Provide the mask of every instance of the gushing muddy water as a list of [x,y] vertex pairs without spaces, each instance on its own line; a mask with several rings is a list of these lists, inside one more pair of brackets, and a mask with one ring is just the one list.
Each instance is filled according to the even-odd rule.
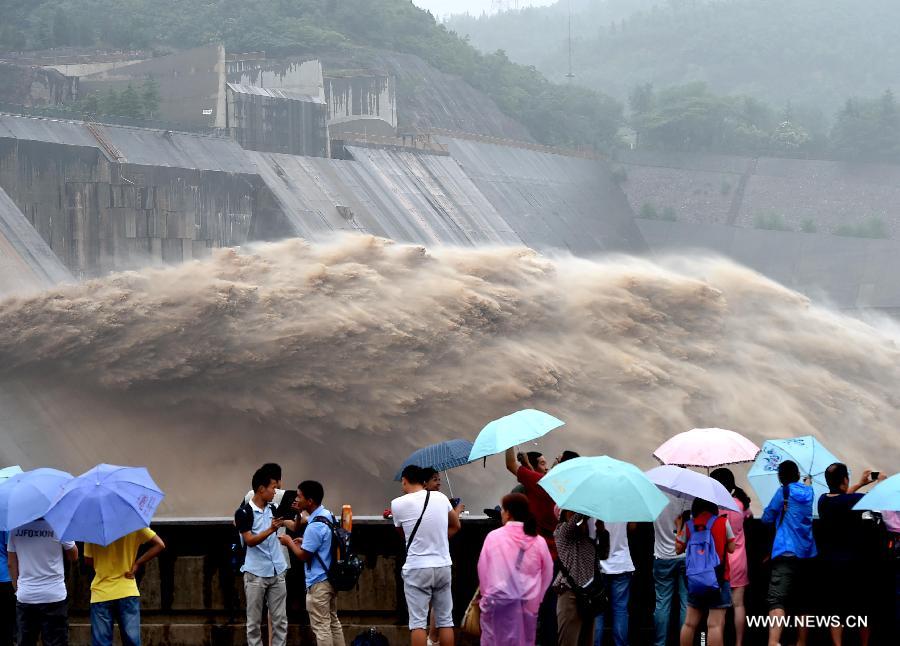
[[[366,236],[347,236],[323,245],[296,240],[217,252],[207,261],[120,274],[0,303],[0,463],[55,466],[78,472],[100,461],[147,465],[168,494],[162,515],[228,515],[247,488],[253,468],[265,461],[281,461],[289,487],[304,478],[322,479],[332,509],[347,501],[362,512],[379,512],[397,489],[391,479],[399,463],[415,448],[441,439],[474,437],[489,420],[524,407],[538,407],[568,421],[542,444],[548,452],[568,447],[586,454],[609,454],[650,468],[652,450],[670,435],[699,425],[732,428],[756,440],[812,433],[855,468],[871,466],[893,473],[898,465],[900,353],[890,333],[814,305],[801,296],[727,260],[674,258],[658,263],[620,256],[599,261],[545,257],[523,248],[426,250]],[[454,471],[454,489],[480,511],[513,485],[499,458]]]

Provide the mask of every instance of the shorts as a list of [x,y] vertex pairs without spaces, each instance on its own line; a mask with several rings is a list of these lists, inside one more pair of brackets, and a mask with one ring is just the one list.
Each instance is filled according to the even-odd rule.
[[717,592],[713,592],[703,595],[697,595],[689,592],[687,602],[690,607],[702,610],[719,609],[730,608],[733,604],[730,584],[727,580],[720,584],[720,588]]
[[452,612],[453,606],[451,587],[451,566],[444,567],[411,569],[403,573],[404,590],[409,616],[409,629],[428,629],[428,613],[430,604],[433,610],[436,628],[453,628]]
[[777,557],[771,561],[771,573],[767,597],[767,601],[770,611],[777,609],[801,614],[807,610],[808,602],[803,601],[812,593],[808,585],[808,574],[809,566],[808,559],[802,559],[795,557]]

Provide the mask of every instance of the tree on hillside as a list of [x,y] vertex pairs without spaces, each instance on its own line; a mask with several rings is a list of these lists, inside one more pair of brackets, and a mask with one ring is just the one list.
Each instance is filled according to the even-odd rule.
[[848,99],[838,114],[831,135],[832,151],[836,157],[851,161],[878,161],[894,163],[900,163],[900,113],[893,93],[888,89],[878,100]]
[[149,118],[154,118],[159,108],[161,98],[158,83],[152,76],[147,76],[142,87],[141,94],[142,104],[142,111],[144,115]]

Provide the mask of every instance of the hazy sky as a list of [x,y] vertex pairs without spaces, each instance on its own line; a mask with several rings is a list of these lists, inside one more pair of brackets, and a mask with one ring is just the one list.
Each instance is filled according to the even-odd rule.
[[[412,0],[418,6],[429,10],[438,17],[441,17],[449,14],[466,12],[477,15],[484,11],[490,11],[492,4],[492,0]],[[553,4],[557,0],[519,0],[519,6],[522,7],[531,5],[536,6]],[[515,0],[511,0],[514,6]]]

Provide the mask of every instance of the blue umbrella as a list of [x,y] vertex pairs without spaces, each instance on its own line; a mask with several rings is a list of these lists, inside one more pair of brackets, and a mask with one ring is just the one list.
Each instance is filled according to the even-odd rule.
[[83,541],[105,546],[128,534],[148,526],[156,509],[165,496],[144,467],[128,467],[100,464],[68,483],[54,506],[45,514],[45,518],[61,539]]
[[668,499],[646,475],[634,465],[605,456],[574,458],[553,467],[539,482],[561,509],[577,512],[609,522],[649,522],[654,520],[669,503]]
[[[439,471],[447,471],[452,468],[469,463],[469,454],[474,443],[461,439],[455,439],[436,444],[417,450],[406,459],[395,476],[395,481],[400,481],[403,469],[407,466],[414,465],[425,468],[429,467]],[[453,496],[449,475],[445,473],[451,496]]]
[[650,470],[646,472],[647,477],[662,490],[681,498],[701,498],[724,508],[739,511],[738,506],[729,492],[722,484],[710,477],[685,468],[673,465],[664,465]]
[[[786,460],[793,460],[798,466],[802,477],[811,476],[816,502],[822,494],[829,492],[824,476],[824,471],[832,464],[840,460],[831,453],[813,436],[803,436],[801,437],[766,441],[747,475],[750,483],[760,498],[763,505],[767,505],[781,486],[777,474],[779,464]],[[813,504],[814,514],[817,516],[817,505]]]
[[43,517],[57,498],[64,484],[74,479],[71,474],[51,468],[41,468],[12,475],[0,485],[0,531],[8,531]]
[[1,484],[13,476],[22,473],[23,471],[19,465],[14,465],[0,469],[0,484]]
[[855,510],[894,511],[900,511],[900,473],[890,477],[878,484],[868,493],[864,495],[854,507]]
[[454,439],[418,449],[403,462],[400,469],[395,476],[395,481],[400,481],[402,470],[409,465],[414,465],[425,468],[429,467],[439,471],[446,471],[452,468],[469,463],[469,455],[474,443],[461,439]]
[[500,453],[512,447],[537,439],[552,430],[566,423],[544,412],[533,409],[525,409],[491,422],[484,427],[476,439],[469,455],[469,461],[473,461],[479,458]]

